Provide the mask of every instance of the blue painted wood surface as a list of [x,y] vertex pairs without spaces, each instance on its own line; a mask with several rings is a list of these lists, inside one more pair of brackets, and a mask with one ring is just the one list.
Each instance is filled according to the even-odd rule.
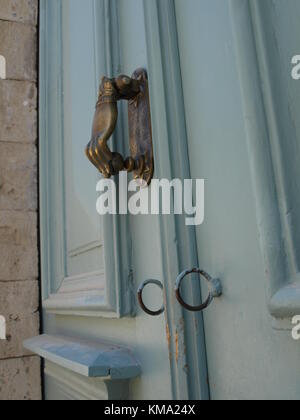
[[118,346],[86,341],[63,336],[58,336],[43,335],[24,341],[24,347],[29,350],[39,355],[43,358],[57,365],[87,377],[95,378],[97,377],[108,378],[113,380],[120,379],[130,379],[139,376],[141,372],[140,366],[130,350]]

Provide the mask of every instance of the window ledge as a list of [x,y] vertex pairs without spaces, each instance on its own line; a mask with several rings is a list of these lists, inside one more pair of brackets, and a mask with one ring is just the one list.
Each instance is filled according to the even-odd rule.
[[140,366],[132,354],[128,349],[118,346],[85,341],[75,338],[60,336],[41,335],[25,341],[23,346],[28,350],[53,363],[86,377],[97,378],[95,377],[115,380],[135,378],[140,375]]

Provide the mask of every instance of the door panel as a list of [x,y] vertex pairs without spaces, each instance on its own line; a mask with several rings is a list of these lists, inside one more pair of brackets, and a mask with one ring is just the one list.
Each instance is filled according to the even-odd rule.
[[[69,336],[95,342],[116,344],[131,349],[141,367],[142,375],[128,384],[126,398],[133,399],[173,399],[168,343],[164,316],[157,318],[150,318],[137,307],[135,295],[139,285],[146,279],[153,278],[163,281],[164,273],[161,255],[159,217],[114,217],[109,215],[101,217],[96,213],[96,183],[101,178],[85,156],[84,151],[90,137],[93,116],[101,76],[122,73],[130,75],[138,67],[148,68],[143,3],[139,0],[122,1],[114,0],[47,0],[41,2],[41,43],[45,44],[41,52],[41,162],[46,162],[41,171],[41,186],[43,297],[44,318],[43,329],[44,334]],[[46,399],[75,399],[82,398],[89,399],[126,396],[119,392],[118,382],[96,382],[46,362]],[[117,131],[111,142],[112,147],[121,152],[128,149],[126,105],[121,105]],[[149,287],[144,295],[152,307],[160,306],[164,296],[154,288]]]
[[[274,331],[266,300],[264,256],[266,250],[260,248],[260,232],[256,214],[257,202],[251,169],[251,151],[248,141],[256,143],[254,138],[247,138],[247,117],[253,125],[260,117],[245,114],[243,93],[245,88],[241,82],[250,86],[253,80],[240,77],[240,72],[245,73],[246,66],[239,67],[241,58],[236,48],[236,36],[253,63],[253,67],[257,64],[249,47],[243,18],[250,12],[248,2],[208,0],[183,2],[176,0],[176,10],[188,136],[189,153],[192,178],[204,178],[206,182],[206,217],[204,225],[197,228],[197,241],[200,266],[222,281],[224,292],[222,298],[215,301],[205,313],[204,318],[211,398],[217,399],[299,399],[299,371],[297,367],[299,356],[299,346],[293,341],[289,332]],[[253,100],[250,93],[245,100]],[[258,94],[255,102],[259,110]],[[266,2],[272,8],[273,2]],[[252,85],[253,92],[258,88]],[[295,12],[291,6],[290,13]],[[240,26],[240,32],[235,31]]]
[[66,231],[67,235],[66,246],[68,276],[75,276],[104,270],[103,239],[103,234],[100,217],[95,210],[96,191],[95,186],[98,177],[87,161],[83,151],[83,140],[89,136],[93,115],[92,111],[97,98],[95,56],[95,47],[87,48],[94,36],[95,31],[93,15],[94,9],[89,5],[83,9],[80,0],[73,0],[62,3],[63,10],[62,15],[64,22],[62,35],[63,41],[63,71],[64,75],[63,79],[64,93],[63,105],[64,125],[64,168],[66,204],[65,215]]

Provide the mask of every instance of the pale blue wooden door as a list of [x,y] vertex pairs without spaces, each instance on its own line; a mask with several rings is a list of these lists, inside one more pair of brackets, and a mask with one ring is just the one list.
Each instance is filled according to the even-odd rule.
[[[57,336],[72,336],[72,343],[63,341],[69,351],[64,353],[65,360],[52,356],[37,341],[35,347],[46,359],[45,379],[47,399],[95,399],[110,398],[153,399],[298,399],[300,394],[299,346],[291,337],[291,317],[300,314],[299,287],[299,139],[300,121],[298,115],[300,86],[291,77],[291,57],[297,53],[299,34],[299,1],[269,0],[42,0],[41,5],[41,81],[40,86],[41,212],[44,333],[51,336],[46,343],[57,343]],[[97,174],[84,155],[84,147],[89,140],[100,75],[130,74],[138,67],[146,68],[149,75],[156,178],[205,179],[205,223],[195,228],[185,224],[185,216],[161,216],[99,217],[95,211]],[[115,381],[110,378],[84,376],[74,361],[74,347],[94,352],[106,342],[126,348],[130,348],[140,367],[140,373],[129,369],[122,381]],[[204,314],[185,311],[175,299],[174,286],[179,273],[197,265],[222,281],[223,297],[214,300]],[[149,278],[158,279],[164,286],[166,309],[164,316],[152,319],[137,307],[136,291],[140,283]],[[117,131],[112,141],[116,151],[128,151],[126,105],[121,107]],[[185,282],[185,299],[198,304],[202,294],[196,277]],[[162,298],[160,290],[150,289],[145,298],[151,306],[160,307]],[[82,358],[81,350],[76,352],[77,361]]]

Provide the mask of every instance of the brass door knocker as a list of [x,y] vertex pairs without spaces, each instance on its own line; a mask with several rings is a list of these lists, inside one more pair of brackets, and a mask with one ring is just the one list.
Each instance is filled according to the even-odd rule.
[[[102,173],[105,178],[109,178],[123,170],[130,172],[134,172],[134,177],[142,179],[149,185],[153,177],[154,169],[150,106],[147,73],[144,69],[138,69],[133,74],[131,78],[122,74],[116,78],[111,78],[103,77],[100,87],[93,124],[91,140],[86,148],[86,155],[93,165]],[[107,144],[116,127],[118,116],[118,107],[117,102],[121,100],[128,100],[129,136],[131,156],[125,159],[118,152],[111,152]]]

